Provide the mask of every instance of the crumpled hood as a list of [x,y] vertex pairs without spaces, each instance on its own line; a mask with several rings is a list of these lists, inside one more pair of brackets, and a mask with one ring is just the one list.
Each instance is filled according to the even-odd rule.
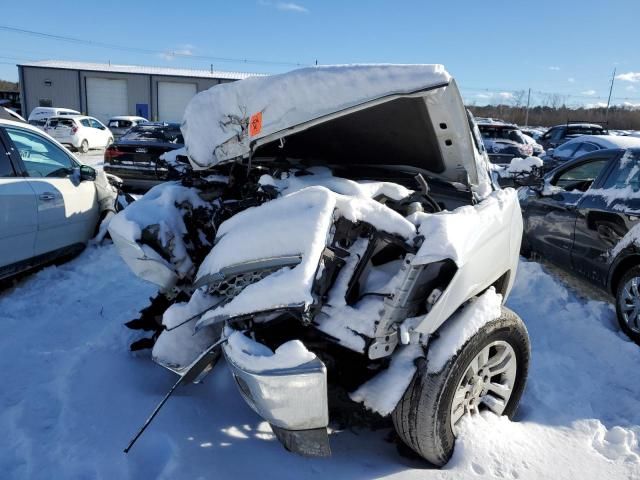
[[236,82],[218,85],[195,96],[187,106],[181,126],[188,156],[194,169],[206,169],[218,164],[255,155],[269,157],[284,155],[293,158],[319,159],[327,164],[374,164],[413,169],[444,180],[469,185],[479,200],[491,192],[486,155],[475,147],[470,123],[459,91],[453,79],[441,65],[350,65],[300,69],[280,75],[250,78]]
[[352,65],[305,68],[278,75],[250,78],[240,81],[218,85],[195,96],[186,107],[182,129],[189,156],[196,167],[206,168],[227,160],[248,155],[250,150],[250,143],[279,131],[380,98],[395,94],[407,94],[448,84],[451,78],[442,65]]

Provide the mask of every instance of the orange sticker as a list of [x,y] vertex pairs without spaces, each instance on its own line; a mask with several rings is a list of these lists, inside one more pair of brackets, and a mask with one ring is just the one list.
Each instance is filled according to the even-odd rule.
[[250,117],[249,128],[250,136],[254,136],[260,133],[262,128],[262,112],[257,112]]

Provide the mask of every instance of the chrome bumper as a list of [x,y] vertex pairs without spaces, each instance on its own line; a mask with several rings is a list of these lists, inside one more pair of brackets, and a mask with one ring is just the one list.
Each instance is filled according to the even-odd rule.
[[233,359],[226,344],[223,351],[233,377],[243,398],[254,411],[272,425],[275,435],[287,449],[307,456],[329,456],[330,450],[326,428],[328,424],[327,377],[325,365],[317,358],[307,363],[294,368],[254,372],[241,368]]

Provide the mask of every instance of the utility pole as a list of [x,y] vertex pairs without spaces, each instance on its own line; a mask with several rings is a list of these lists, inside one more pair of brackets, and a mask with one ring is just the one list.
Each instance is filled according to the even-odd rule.
[[605,122],[609,121],[608,120],[608,116],[610,105],[612,94],[615,78],[616,72],[616,68],[614,67],[613,73],[612,75],[609,94],[606,108],[605,117]]
[[529,117],[530,99],[531,92],[531,88],[529,88],[528,91],[527,104],[526,108],[525,127],[528,126]]

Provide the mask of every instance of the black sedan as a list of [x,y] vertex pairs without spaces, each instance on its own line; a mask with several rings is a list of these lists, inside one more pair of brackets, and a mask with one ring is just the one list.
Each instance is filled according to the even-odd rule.
[[167,180],[168,172],[164,166],[158,164],[159,157],[164,153],[173,151],[183,147],[184,143],[179,124],[175,123],[145,123],[134,127],[104,151],[104,170],[121,178],[124,182],[125,187],[140,189],[146,189]]
[[524,254],[536,253],[560,267],[590,282],[615,297],[617,316],[621,327],[636,343],[640,342],[640,149],[608,149],[589,153],[559,167],[546,175],[544,188],[528,188],[519,192],[524,220],[524,233],[522,249]]

